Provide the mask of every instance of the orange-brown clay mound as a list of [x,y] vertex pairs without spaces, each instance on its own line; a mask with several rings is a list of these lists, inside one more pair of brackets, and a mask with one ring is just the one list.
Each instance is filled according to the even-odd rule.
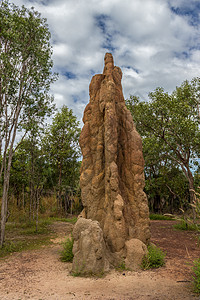
[[85,110],[83,119],[84,125],[80,138],[80,144],[83,156],[80,180],[82,195],[82,201],[84,208],[82,215],[84,218],[99,222],[107,248],[113,258],[111,260],[115,266],[120,257],[125,260],[129,264],[128,257],[131,252],[130,245],[135,244],[130,239],[137,239],[146,245],[150,239],[149,218],[149,214],[147,198],[143,190],[144,186],[144,163],[141,138],[136,129],[130,112],[126,107],[123,95],[121,82],[122,76],[122,70],[114,65],[112,54],[108,53],[105,56],[105,64],[103,74],[96,75],[92,78],[89,89],[90,93],[90,101]]

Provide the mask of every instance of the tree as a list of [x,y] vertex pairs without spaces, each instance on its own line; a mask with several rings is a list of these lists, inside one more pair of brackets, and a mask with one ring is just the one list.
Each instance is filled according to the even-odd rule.
[[0,174],[0,179],[3,175],[2,181],[3,185],[1,213],[1,229],[0,246],[3,246],[5,235],[5,227],[7,211],[10,171],[16,136],[19,131],[24,137],[32,125],[32,121],[42,122],[47,114],[51,113],[53,98],[49,94],[50,84],[56,79],[56,75],[51,72],[53,64],[51,57],[52,52],[50,44],[50,35],[46,20],[41,18],[40,14],[32,8],[30,10],[24,7],[20,8],[12,4],[6,0],[1,2],[0,7],[0,148],[2,156],[2,160]]
[[41,198],[45,193],[49,187],[49,162],[48,162],[43,149],[41,141],[42,139],[41,133],[37,128],[33,128],[34,130],[30,132],[26,138],[22,141],[16,150],[13,156],[11,167],[10,178],[10,183],[9,194],[11,193],[17,201],[17,206],[19,209],[23,206],[23,211],[29,213],[29,221],[36,220],[36,231],[37,229],[38,217],[39,209],[42,205]]
[[80,150],[79,146],[78,141],[80,134],[79,122],[78,122],[71,109],[69,110],[67,106],[63,106],[59,112],[55,116],[52,123],[47,130],[44,139],[44,147],[46,151],[47,159],[50,163],[52,167],[52,175],[56,179],[57,177],[58,199],[58,209],[62,208],[61,207],[61,198],[62,190],[67,188],[72,191],[77,188],[77,186],[79,179],[79,171],[80,163],[78,160],[80,156]]
[[136,126],[142,137],[151,139],[153,136],[154,146],[160,148],[160,154],[162,158],[164,157],[180,167],[186,176],[189,185],[190,195],[190,202],[192,203],[194,199],[194,185],[193,170],[196,164],[198,164],[198,158],[200,151],[200,142],[199,119],[198,108],[199,102],[200,80],[199,78],[195,78],[190,83],[186,81],[171,94],[166,93],[162,88],[158,88],[153,92],[149,94],[150,100],[149,102],[140,102],[138,98],[132,96],[127,101],[127,105],[133,116]]
[[25,194],[26,188],[28,184],[28,167],[27,169],[28,162],[26,146],[26,140],[23,140],[20,144],[16,151],[15,151],[12,159],[10,175],[9,192],[10,193],[17,199],[17,206],[18,208],[22,207],[25,208],[26,201],[25,198]]
[[172,161],[166,156],[163,148],[157,137],[151,135],[143,137],[143,151],[145,162],[145,169],[144,167],[146,185],[145,183],[145,191],[148,196],[150,210],[153,212],[157,212],[161,213],[165,212],[169,212],[173,213],[174,209],[177,209],[181,206],[183,208],[187,202],[188,194],[188,184],[184,174],[179,168],[176,163]]

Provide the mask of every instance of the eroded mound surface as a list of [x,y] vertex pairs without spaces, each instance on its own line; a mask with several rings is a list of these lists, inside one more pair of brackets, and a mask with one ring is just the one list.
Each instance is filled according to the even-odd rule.
[[126,107],[123,95],[121,83],[122,73],[120,68],[114,66],[112,54],[108,53],[105,56],[105,65],[103,74],[96,75],[92,78],[89,89],[90,93],[90,101],[85,110],[83,119],[84,123],[80,139],[80,144],[83,156],[80,181],[82,193],[82,200],[84,208],[82,216],[88,219],[99,222],[103,231],[103,235],[107,248],[114,256],[112,263],[118,263],[120,257],[126,257],[127,253],[126,241],[133,239],[137,239],[146,244],[150,238],[149,221],[149,213],[146,195],[143,190],[144,186],[144,162],[142,150],[142,142],[140,136],[137,132],[131,115]]

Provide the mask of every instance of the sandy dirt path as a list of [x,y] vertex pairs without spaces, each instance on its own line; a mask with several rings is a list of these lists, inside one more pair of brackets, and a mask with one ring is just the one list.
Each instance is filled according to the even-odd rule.
[[188,266],[180,273],[180,267],[183,262],[180,262],[179,268],[173,257],[167,259],[166,266],[159,270],[134,272],[127,271],[123,272],[112,271],[103,278],[88,278],[74,277],[70,275],[71,263],[62,263],[59,259],[61,247],[60,242],[64,237],[68,233],[72,230],[72,225],[64,223],[55,223],[54,228],[58,235],[54,240],[54,244],[37,250],[30,251],[14,254],[5,260],[0,262],[0,300],[23,300],[27,299],[38,300],[48,300],[83,299],[130,300],[134,299],[141,300],[165,300],[200,299],[191,292],[191,275],[187,270]]

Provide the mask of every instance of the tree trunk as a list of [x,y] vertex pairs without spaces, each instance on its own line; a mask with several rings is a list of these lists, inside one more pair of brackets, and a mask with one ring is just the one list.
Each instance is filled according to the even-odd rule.
[[23,183],[22,188],[22,200],[23,210],[25,207],[25,195],[24,192],[25,194],[24,188],[25,190],[24,185]]
[[58,205],[58,210],[59,212],[62,206],[61,203],[62,205],[61,200],[61,191],[62,177],[62,166],[60,163],[59,168],[59,175],[58,190],[58,200],[57,207]]
[[5,239],[5,227],[7,218],[8,200],[9,181],[10,177],[10,173],[12,157],[12,148],[10,152],[9,151],[8,164],[6,169],[6,162],[5,160],[4,173],[3,192],[2,198],[1,213],[1,230],[0,235],[1,233],[0,240],[0,247],[2,247],[4,243]]
[[33,200],[33,194],[32,181],[30,181],[29,186],[30,186],[30,190],[29,203],[29,220],[31,223],[32,218],[32,214]]
[[3,193],[2,197],[1,214],[1,230],[0,247],[4,246],[3,245],[5,240],[5,228],[7,212],[8,192],[7,194],[9,182],[7,181],[6,170],[4,170],[4,176]]
[[39,209],[39,196],[40,198],[39,194],[39,190],[38,189],[40,188],[37,188],[36,195],[36,232],[38,232],[38,223]]
[[29,185],[30,183],[30,203],[29,218],[30,222],[35,219],[35,215],[34,215],[36,207],[35,198],[35,189],[34,170],[34,154],[33,149],[34,145],[33,142],[33,138],[31,141],[32,148],[31,146],[31,167],[29,172],[30,180]]
[[[15,140],[17,128],[17,124],[19,115],[21,109],[19,101],[18,104],[16,108],[14,122],[13,120],[13,125],[10,130],[8,135],[8,127],[7,108],[6,111],[6,127],[5,146],[3,160],[3,168],[1,168],[0,175],[2,174],[2,171],[4,171],[3,192],[2,199],[1,214],[1,218],[0,243],[0,247],[2,247],[4,243],[5,239],[5,228],[7,217],[8,197],[9,183],[10,175],[11,165],[13,154],[13,148]],[[9,147],[8,156],[8,163],[6,158],[6,155],[10,139],[11,137],[11,142]]]
[[[183,170],[188,180],[189,186],[190,203],[191,204],[193,204],[195,199],[194,181],[193,175],[188,165],[185,165],[185,168],[182,167]],[[193,217],[194,224],[196,221],[196,212],[194,207],[192,207]]]
[[73,204],[72,200],[73,198],[71,194],[71,214],[72,216],[73,208]]
[[[192,174],[190,170],[188,170],[189,187],[190,199],[190,203],[193,204],[195,200],[195,196],[194,183],[194,179]],[[192,205],[193,218],[194,224],[196,221],[196,212],[194,207]]]

